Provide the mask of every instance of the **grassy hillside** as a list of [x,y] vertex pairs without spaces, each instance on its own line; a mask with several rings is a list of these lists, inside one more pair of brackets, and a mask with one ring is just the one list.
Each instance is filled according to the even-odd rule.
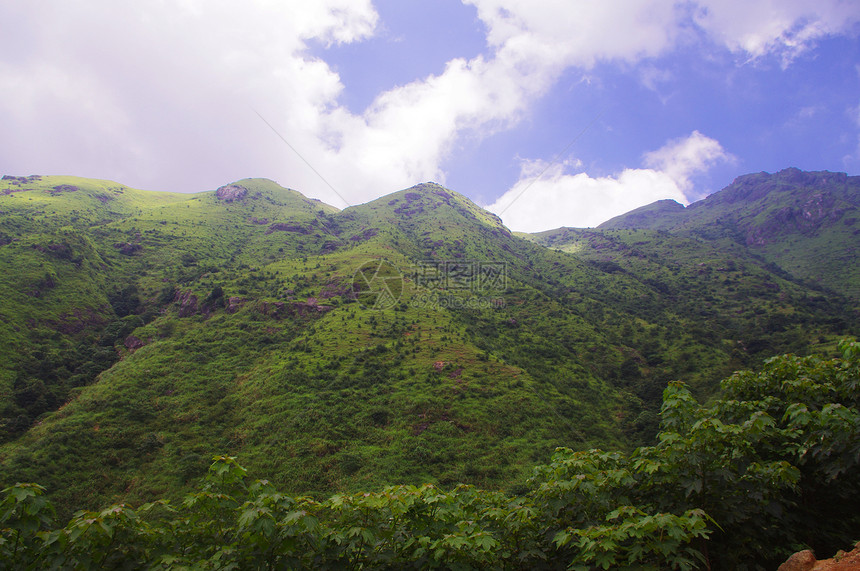
[[212,454],[231,454],[290,493],[326,494],[375,488],[388,483],[473,483],[489,488],[511,488],[558,446],[630,448],[655,434],[662,390],[670,380],[685,379],[706,398],[733,369],[757,365],[763,357],[789,350],[804,352],[857,328],[857,318],[843,297],[824,295],[755,257],[729,237],[680,236],[657,230],[560,230],[535,238],[551,248],[512,235],[497,218],[456,193],[429,182],[341,212],[267,180],[246,179],[210,192],[183,195],[137,191],[114,183],[64,177],[5,178],[0,185],[0,294],[11,301],[0,308],[2,358],[0,481],[37,481],[48,487],[61,508],[183,494],[204,473]]

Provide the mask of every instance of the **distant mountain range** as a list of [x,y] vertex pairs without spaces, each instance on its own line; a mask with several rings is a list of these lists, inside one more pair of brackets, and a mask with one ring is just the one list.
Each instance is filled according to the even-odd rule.
[[510,486],[558,447],[629,447],[646,441],[656,431],[661,392],[669,380],[684,380],[703,396],[713,393],[717,380],[779,352],[829,351],[840,336],[858,332],[860,177],[790,170],[742,176],[726,189],[688,207],[664,200],[616,218],[595,229],[563,228],[531,235],[512,234],[498,218],[455,192],[429,182],[342,211],[263,179],[244,179],[209,192],[193,194],[148,193],[108,181],[54,176],[4,177],[0,184],[0,430],[0,484],[31,480],[47,486],[61,507],[180,494],[203,473],[213,454],[239,455],[244,465],[292,493],[326,494],[394,483],[474,483],[489,488]]

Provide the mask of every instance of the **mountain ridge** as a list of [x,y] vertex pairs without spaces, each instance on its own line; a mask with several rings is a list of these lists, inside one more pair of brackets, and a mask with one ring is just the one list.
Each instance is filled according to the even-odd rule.
[[[663,231],[718,240],[727,238],[749,249],[751,254],[759,256],[799,279],[860,300],[860,272],[854,246],[860,235],[860,177],[826,171],[805,172],[795,168],[788,168],[773,174],[762,172],[737,177],[729,186],[685,207],[674,201],[658,201],[613,218],[598,226],[596,230],[644,230]],[[540,244],[543,233],[536,233],[536,241]]]

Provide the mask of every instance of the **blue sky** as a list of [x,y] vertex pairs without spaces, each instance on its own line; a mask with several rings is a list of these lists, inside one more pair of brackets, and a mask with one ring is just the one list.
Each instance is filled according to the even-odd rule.
[[726,186],[738,175],[787,167],[860,173],[860,8],[852,0],[690,0],[682,2],[659,0],[344,0],[239,2],[190,0],[171,4],[97,0],[46,0],[40,3],[12,1],[0,6],[0,32],[6,40],[0,63],[0,174],[68,174],[110,179],[140,188],[187,192],[209,190],[243,177],[265,177],[339,207],[361,203],[420,182],[435,180],[497,213],[514,230],[536,231],[562,226],[593,226],[615,215],[665,197],[688,203]]

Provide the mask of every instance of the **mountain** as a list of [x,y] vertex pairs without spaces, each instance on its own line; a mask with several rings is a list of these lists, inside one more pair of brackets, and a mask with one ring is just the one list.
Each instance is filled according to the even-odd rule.
[[[60,508],[181,495],[200,477],[214,454],[230,454],[289,493],[322,495],[377,487],[389,483],[472,483],[495,489],[514,485],[558,446],[628,448],[648,440],[656,432],[661,393],[669,380],[684,379],[703,397],[714,393],[718,379],[778,352],[829,348],[838,337],[857,330],[856,300],[795,276],[726,231],[611,228],[588,230],[562,229],[523,239],[462,195],[429,182],[341,211],[264,179],[244,179],[204,193],[179,194],[139,191],[113,182],[69,177],[5,177],[0,184],[0,378],[0,484],[31,480],[47,486]],[[663,204],[648,211],[663,222],[697,209]],[[724,211],[740,217],[747,199]]]
[[860,270],[856,247],[860,234],[860,176],[848,176],[844,173],[820,172],[803,172],[793,167],[774,174],[760,173],[738,177],[731,185],[686,208],[673,201],[660,201],[615,218],[601,225],[599,229],[646,229],[685,233],[709,239],[729,238],[795,277],[860,300]]

